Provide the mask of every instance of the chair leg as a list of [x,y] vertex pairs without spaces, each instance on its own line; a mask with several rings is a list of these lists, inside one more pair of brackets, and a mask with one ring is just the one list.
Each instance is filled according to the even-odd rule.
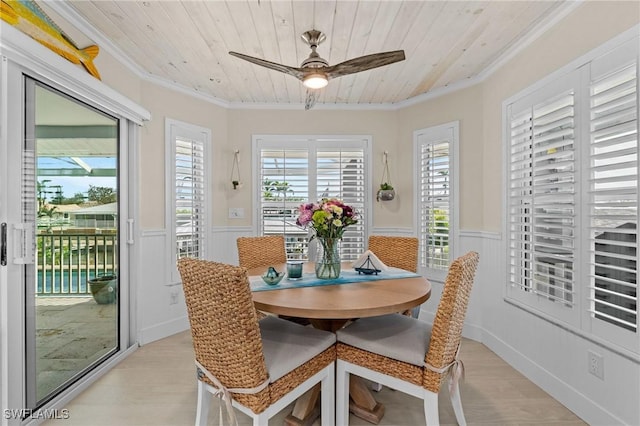
[[455,387],[457,388],[456,392],[450,394],[451,403],[453,407],[455,415],[457,422],[460,426],[465,426],[466,422],[464,414],[461,400],[461,396],[459,387]]
[[335,374],[335,363],[331,363],[327,369],[327,375],[321,380],[321,426],[333,426],[335,423],[335,384],[334,380]]
[[349,373],[347,372],[343,361],[337,359],[336,388],[336,426],[347,426],[349,423]]
[[268,426],[269,418],[266,414],[266,412],[263,412],[259,414],[255,414],[253,417],[253,426]]
[[207,391],[206,386],[201,380],[198,380],[197,401],[197,407],[195,425],[198,426],[206,426],[210,407],[211,403],[212,395]]
[[427,390],[425,390],[424,397],[424,407],[426,422],[427,426],[439,426],[438,398],[438,394]]

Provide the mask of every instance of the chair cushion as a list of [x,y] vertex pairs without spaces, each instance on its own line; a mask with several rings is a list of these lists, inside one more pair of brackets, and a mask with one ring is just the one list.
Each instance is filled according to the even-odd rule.
[[382,316],[366,318],[361,318],[337,332],[337,340],[348,345],[397,360],[421,367],[425,365],[425,356],[428,349],[431,332],[431,325],[419,320],[399,314],[390,314]]
[[304,326],[272,316],[268,316],[259,321],[259,325],[262,339],[263,351],[267,370],[272,383],[326,350],[336,342],[336,337],[333,333]]

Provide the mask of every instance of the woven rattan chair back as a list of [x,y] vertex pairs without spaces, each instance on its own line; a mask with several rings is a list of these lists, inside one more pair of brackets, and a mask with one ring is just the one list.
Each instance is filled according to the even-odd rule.
[[[203,260],[184,258],[178,261],[187,308],[196,360],[210,372],[227,388],[253,388],[264,382],[268,378],[264,357],[260,332],[245,268]],[[270,403],[269,388],[251,395],[234,394],[234,399],[257,412],[264,410]],[[205,375],[200,380],[212,385]]]
[[[445,282],[443,292],[436,314],[432,329],[429,348],[425,358],[426,363],[437,368],[442,368],[453,362],[456,357],[460,342],[470,294],[479,259],[478,252],[470,252],[452,261]],[[430,391],[437,393],[446,375],[442,373],[437,373],[428,369],[424,369],[423,386]]]
[[239,237],[237,240],[237,247],[238,251],[239,265],[245,268],[250,269],[263,266],[269,266],[286,263],[287,259],[284,236],[280,235],[270,235],[272,236],[248,237]]
[[413,237],[398,237],[390,236],[370,235],[368,242],[368,249],[374,253],[385,265],[403,269],[408,271],[417,272],[418,252],[418,239]]

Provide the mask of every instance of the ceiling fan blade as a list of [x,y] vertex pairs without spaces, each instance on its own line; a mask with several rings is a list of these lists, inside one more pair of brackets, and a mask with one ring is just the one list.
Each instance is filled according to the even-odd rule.
[[252,63],[274,70],[287,74],[291,75],[301,80],[303,79],[304,73],[301,69],[280,64],[254,57],[231,51],[230,50],[229,54]]
[[352,59],[346,61],[323,69],[329,79],[360,72],[387,65],[404,60],[405,58],[404,50],[398,50],[396,51],[382,52],[368,55]]

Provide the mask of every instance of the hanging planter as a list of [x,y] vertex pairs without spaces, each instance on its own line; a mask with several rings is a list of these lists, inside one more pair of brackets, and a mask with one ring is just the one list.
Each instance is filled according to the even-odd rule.
[[386,150],[383,154],[384,169],[383,170],[382,181],[380,185],[380,189],[377,191],[376,198],[377,201],[390,201],[394,199],[396,194],[394,188],[390,182],[390,176],[388,164],[388,153]]
[[235,150],[231,173],[231,178],[232,188],[235,190],[242,188],[244,184],[240,181],[239,160],[239,150]]
[[377,201],[390,201],[394,199],[395,197],[395,192],[394,187],[387,183],[381,183],[379,191],[378,189],[377,195],[376,197]]

